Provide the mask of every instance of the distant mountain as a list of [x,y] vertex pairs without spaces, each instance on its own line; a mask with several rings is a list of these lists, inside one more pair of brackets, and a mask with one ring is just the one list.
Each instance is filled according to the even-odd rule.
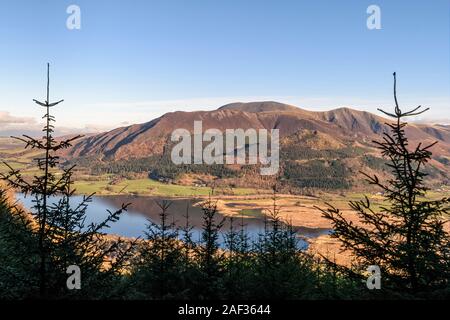
[[[106,132],[92,135],[80,141],[69,150],[68,155],[76,157],[80,156],[93,155],[109,159],[118,159],[148,156],[154,154],[160,154],[163,150],[163,146],[174,129],[183,128],[193,131],[193,124],[195,120],[202,120],[204,130],[212,128],[223,130],[230,128],[280,129],[280,137],[285,137],[303,129],[318,131],[332,136],[338,139],[350,139],[356,142],[378,138],[381,133],[389,130],[385,124],[388,120],[368,112],[345,108],[341,108],[323,112],[316,112],[304,110],[297,107],[275,102],[254,102],[250,103],[232,103],[213,111],[180,112],[170,112],[158,118],[142,124],[137,124],[119,128]],[[440,140],[440,146],[434,150],[440,154],[450,154],[450,126],[410,124],[407,129],[408,135],[412,142],[430,142],[436,140]]]
[[[175,129],[182,128],[193,131],[194,120],[202,120],[203,130],[214,128],[224,131],[228,129],[279,129],[282,149],[282,157],[286,168],[303,170],[293,166],[299,166],[299,159],[307,161],[328,161],[337,160],[353,172],[358,172],[358,168],[371,167],[366,162],[368,156],[380,157],[371,140],[381,140],[383,132],[388,132],[388,127],[385,123],[390,121],[368,112],[345,108],[341,108],[323,112],[315,112],[276,102],[265,101],[246,103],[232,103],[211,111],[181,112],[171,112],[148,122],[119,128],[82,139],[63,154],[68,158],[94,158],[103,161],[124,161],[128,159],[138,159],[153,156],[162,155],[170,140],[170,135]],[[421,143],[426,144],[436,141],[440,142],[432,149],[434,158],[432,164],[436,172],[444,176],[449,173],[445,159],[450,159],[450,127],[439,125],[409,124],[406,130],[412,146]],[[350,150],[360,150],[359,154],[349,155]]]

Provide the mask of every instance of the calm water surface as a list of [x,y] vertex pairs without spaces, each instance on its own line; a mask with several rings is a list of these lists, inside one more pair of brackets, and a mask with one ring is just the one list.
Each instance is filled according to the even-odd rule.
[[[141,196],[115,195],[113,196],[95,196],[89,205],[87,211],[86,223],[98,223],[105,219],[108,215],[107,210],[114,211],[119,209],[123,203],[131,203],[127,212],[123,213],[119,221],[111,224],[109,228],[102,231],[109,234],[114,234],[126,237],[144,237],[144,232],[150,220],[158,224],[160,211],[158,204],[164,199],[157,197]],[[193,233],[194,239],[200,240],[202,222],[202,209],[196,204],[199,200],[191,199],[171,199],[171,204],[168,210],[170,221],[174,222],[176,226],[180,227],[184,226],[186,222],[185,218],[187,211],[189,214],[190,223],[193,227]],[[247,233],[251,239],[256,239],[260,233],[264,230],[264,222],[262,217],[257,214],[262,209],[254,209],[254,214],[244,214],[246,219],[235,218],[233,224],[236,229],[240,230],[242,222]],[[328,229],[297,227],[294,228],[298,235],[307,238],[312,238],[329,233]],[[17,194],[17,199],[24,204],[25,207],[29,209],[34,205],[30,196],[26,197],[22,194]],[[227,217],[222,229],[220,242],[223,244],[223,236],[230,228],[230,221]],[[82,200],[83,196],[73,196],[71,200],[74,207],[78,205]],[[307,242],[301,239],[299,245],[303,248],[307,246]],[[222,214],[218,213],[216,219],[217,222],[225,218]],[[57,201],[59,197],[55,197],[53,202]]]

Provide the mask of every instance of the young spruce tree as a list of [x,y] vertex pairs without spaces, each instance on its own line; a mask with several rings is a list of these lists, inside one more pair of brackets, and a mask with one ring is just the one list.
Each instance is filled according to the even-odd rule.
[[[427,175],[424,171],[424,167],[432,155],[430,149],[435,143],[424,146],[420,144],[414,147],[409,145],[405,130],[407,124],[403,122],[405,118],[418,115],[428,110],[418,107],[410,111],[403,112],[398,105],[396,91],[396,74],[394,73],[394,91],[395,111],[391,113],[379,110],[395,120],[387,125],[391,132],[384,133],[382,141],[375,141],[384,156],[388,161],[387,165],[393,177],[384,183],[376,176],[365,175],[369,183],[380,188],[387,203],[378,210],[373,207],[368,198],[358,201],[352,201],[348,204],[357,214],[362,224],[357,225],[347,220],[339,209],[329,205],[328,209],[322,211],[325,217],[331,221],[334,231],[333,236],[341,241],[345,249],[352,252],[363,271],[370,265],[376,265],[381,269],[382,289],[386,293],[401,297],[442,297],[449,294],[450,272],[450,239],[444,228],[444,214],[449,212],[450,198],[427,200],[427,188],[424,180]],[[362,271],[351,274],[364,278],[368,275]]]
[[[47,64],[47,78],[46,99],[43,103],[34,99],[34,102],[45,109],[45,125],[43,129],[44,135],[41,140],[26,135],[17,139],[25,143],[25,148],[40,151],[40,155],[36,159],[38,172],[31,178],[24,176],[21,172],[4,163],[9,169],[9,173],[1,174],[0,178],[6,182],[11,189],[33,198],[33,205],[30,216],[23,212],[18,212],[9,218],[5,218],[2,224],[2,231],[7,231],[4,236],[28,230],[30,235],[19,239],[26,239],[27,243],[10,244],[12,249],[21,247],[15,262],[22,267],[20,271],[15,273],[17,286],[26,286],[27,290],[17,298],[37,297],[42,298],[64,298],[68,297],[97,298],[114,297],[116,288],[113,284],[125,270],[129,255],[133,247],[132,243],[107,236],[101,232],[112,223],[118,220],[122,212],[128,208],[124,204],[120,210],[109,213],[104,222],[86,224],[86,211],[92,195],[83,197],[82,201],[77,205],[70,203],[73,194],[72,181],[73,167],[60,170],[58,152],[71,146],[71,142],[81,137],[58,140],[53,137],[55,119],[50,113],[50,109],[60,104],[63,100],[51,103],[49,95],[49,64]],[[69,290],[67,283],[69,266],[78,266],[81,271],[81,288],[77,290]],[[9,292],[14,293],[15,288],[11,287]]]
[[169,221],[171,217],[168,211],[171,205],[171,202],[163,200],[156,203],[160,210],[158,224],[149,219],[146,234],[146,240],[140,243],[137,260],[133,268],[133,275],[132,279],[136,293],[134,298],[153,299],[179,299],[186,298],[185,293],[184,277],[185,255],[183,249],[184,245],[179,239],[179,231],[174,221]]

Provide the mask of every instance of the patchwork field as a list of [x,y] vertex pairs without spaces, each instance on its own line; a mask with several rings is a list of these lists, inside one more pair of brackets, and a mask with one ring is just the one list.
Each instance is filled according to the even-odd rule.
[[[167,197],[191,197],[206,196],[210,195],[213,191],[211,187],[197,186],[188,186],[164,183],[149,179],[137,179],[133,180],[125,179],[116,183],[104,178],[96,181],[88,180],[79,180],[75,182],[74,187],[79,194],[95,193],[99,195],[131,194],[138,195],[166,196]],[[233,189],[233,195],[248,195],[255,194],[256,190],[248,188],[237,188]],[[221,193],[220,189],[214,190],[214,192]]]

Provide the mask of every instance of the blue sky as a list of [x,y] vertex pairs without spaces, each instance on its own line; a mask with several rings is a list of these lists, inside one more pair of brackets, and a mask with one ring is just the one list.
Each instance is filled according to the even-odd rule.
[[[322,110],[345,106],[376,112],[378,106],[389,108],[392,104],[392,72],[397,71],[399,102],[408,106],[425,105],[433,108],[422,120],[450,122],[450,4],[449,0],[419,1],[355,1],[195,0],[127,1],[79,0],[9,1],[1,0],[0,21],[1,48],[0,53],[0,126],[34,125],[42,111],[32,103],[32,98],[43,98],[45,91],[45,63],[51,62],[52,94],[54,99],[64,98],[65,102],[55,112],[61,126],[82,128],[87,126],[89,130],[108,128],[128,123],[145,122],[168,111],[213,109],[229,102],[239,101],[272,100],[294,104],[305,109]],[[369,30],[366,25],[367,6],[377,4],[381,10],[381,30]],[[66,29],[67,6],[77,4],[81,10],[81,30]]]

